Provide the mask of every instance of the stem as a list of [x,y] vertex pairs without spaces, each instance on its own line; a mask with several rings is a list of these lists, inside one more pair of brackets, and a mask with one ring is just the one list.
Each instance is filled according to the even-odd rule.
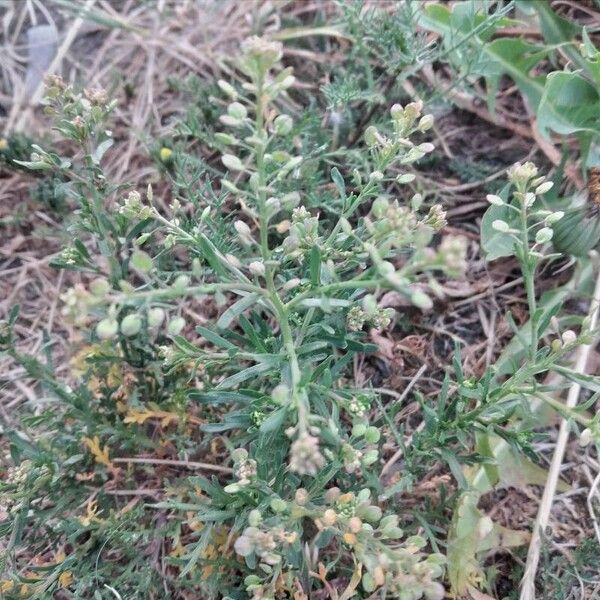
[[[257,203],[259,208],[260,240],[261,253],[265,268],[265,276],[267,291],[279,322],[283,341],[283,346],[288,356],[290,367],[292,400],[296,407],[298,415],[298,424],[300,431],[305,431],[307,427],[306,407],[300,392],[301,372],[291,327],[289,321],[289,313],[277,292],[274,281],[273,267],[270,263],[270,250],[268,242],[268,216],[266,204],[266,177],[264,159],[265,147],[262,143],[257,146],[256,155],[256,164],[258,179]],[[260,73],[256,80],[256,105],[255,126],[257,135],[266,134],[264,120],[264,74]]]
[[535,315],[537,308],[534,278],[535,276],[536,264],[535,258],[531,255],[529,245],[529,237],[527,223],[526,186],[518,190],[522,194],[520,212],[522,250],[523,254],[521,262],[521,268],[525,285],[529,311],[531,328],[530,336],[529,357],[531,361],[535,360],[538,344],[538,320]]

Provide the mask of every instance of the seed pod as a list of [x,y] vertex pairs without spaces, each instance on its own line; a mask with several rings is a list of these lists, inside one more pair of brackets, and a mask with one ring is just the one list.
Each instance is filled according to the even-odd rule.
[[115,337],[118,331],[118,324],[116,320],[111,318],[101,320],[97,325],[96,330],[97,334],[100,339],[111,339]]
[[168,327],[168,333],[171,335],[178,335],[184,328],[186,323],[184,317],[177,316],[170,321]]
[[165,318],[165,312],[161,307],[156,307],[148,310],[147,316],[148,322],[149,327],[153,328],[157,328],[161,326]]
[[123,319],[121,323],[121,332],[126,336],[131,337],[137,335],[141,329],[142,323],[140,317],[136,314],[130,314]]

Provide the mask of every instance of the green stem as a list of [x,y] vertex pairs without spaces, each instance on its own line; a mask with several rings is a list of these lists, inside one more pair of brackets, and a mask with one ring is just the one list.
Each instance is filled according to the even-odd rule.
[[[300,431],[305,431],[307,427],[306,407],[300,391],[301,383],[301,372],[292,331],[289,320],[289,313],[276,290],[273,272],[273,266],[270,262],[270,250],[268,242],[268,215],[266,203],[266,176],[264,160],[265,147],[262,143],[257,146],[256,155],[256,164],[258,179],[257,203],[258,203],[260,227],[260,242],[261,252],[265,268],[265,277],[268,296],[272,304],[279,322],[283,341],[283,346],[287,354],[290,366],[292,400],[297,409],[298,417],[298,424]],[[261,139],[266,139],[266,135],[264,119],[264,75],[260,74],[256,80],[256,110],[255,121],[256,135],[261,135]]]
[[521,268],[525,285],[529,311],[531,330],[530,335],[529,358],[534,362],[537,351],[538,341],[538,320],[535,314],[537,309],[534,278],[536,269],[535,260],[530,253],[527,220],[526,187],[518,190],[522,193],[520,212],[521,230],[522,252]]

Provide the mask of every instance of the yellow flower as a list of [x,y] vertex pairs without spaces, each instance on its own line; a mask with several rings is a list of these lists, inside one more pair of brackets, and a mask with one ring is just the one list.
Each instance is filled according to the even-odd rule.
[[9,145],[7,140],[4,138],[0,138],[0,151],[3,151],[7,149]]
[[355,534],[351,533],[345,533],[343,536],[343,540],[346,544],[351,546],[357,543],[357,538]]
[[13,590],[14,586],[15,585],[13,581],[9,580],[0,580],[0,592],[4,593]]
[[163,162],[168,162],[171,158],[173,153],[171,149],[167,147],[162,147],[159,152],[160,158]]

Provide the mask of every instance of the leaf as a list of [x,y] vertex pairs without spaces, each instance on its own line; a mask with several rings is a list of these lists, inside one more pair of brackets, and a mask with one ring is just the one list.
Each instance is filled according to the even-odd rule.
[[91,156],[93,164],[99,165],[104,155],[109,148],[113,145],[114,141],[112,138],[109,138],[99,144]]
[[100,445],[99,436],[94,436],[93,438],[85,437],[82,438],[82,442],[90,451],[94,455],[95,461],[108,467],[109,468],[113,467],[112,463],[109,457],[108,446],[104,446],[104,449]]
[[[544,89],[544,76],[531,76],[532,69],[542,61],[551,50],[546,47],[532,44],[520,38],[501,38],[484,45],[483,50],[488,59],[480,74],[486,78],[488,84],[494,92],[497,89],[502,76],[509,76],[515,83],[533,111],[537,109],[541,100]],[[489,106],[493,114],[493,106]]]
[[351,40],[351,36],[332,26],[318,26],[316,27],[293,27],[281,29],[279,31],[272,33],[270,37],[275,40],[283,41],[300,38],[314,36],[325,36],[345,38]]
[[311,284],[316,287],[320,285],[321,279],[321,253],[319,247],[316,245],[314,245],[311,250],[310,257],[310,270]]
[[275,411],[261,424],[260,428],[260,432],[263,434],[268,433],[272,431],[280,429],[284,423],[287,415],[287,407],[283,406]]
[[201,326],[196,326],[196,332],[200,334],[202,337],[216,346],[229,350],[236,350],[237,346],[227,340],[214,332],[206,328]]
[[600,94],[598,88],[578,73],[560,72],[553,72],[548,75],[538,110],[537,121],[538,128],[543,136],[549,137],[551,130],[558,134],[569,135],[574,133],[585,132],[600,134],[600,127],[598,119],[600,112]]
[[240,383],[258,375],[263,374],[273,369],[273,365],[268,363],[260,363],[247,368],[240,371],[222,381],[217,387],[216,389],[226,389],[234,387]]
[[189,400],[203,404],[216,404],[229,403],[248,404],[256,399],[256,395],[246,394],[239,391],[232,392],[220,391],[213,391],[205,392],[198,390],[191,390],[186,393]]
[[346,196],[346,187],[344,179],[339,170],[334,166],[331,171],[331,177],[339,193],[341,200],[345,202]]
[[241,313],[255,304],[260,296],[258,293],[253,293],[241,298],[229,307],[221,316],[216,323],[216,327],[220,329],[227,329],[231,324]]

